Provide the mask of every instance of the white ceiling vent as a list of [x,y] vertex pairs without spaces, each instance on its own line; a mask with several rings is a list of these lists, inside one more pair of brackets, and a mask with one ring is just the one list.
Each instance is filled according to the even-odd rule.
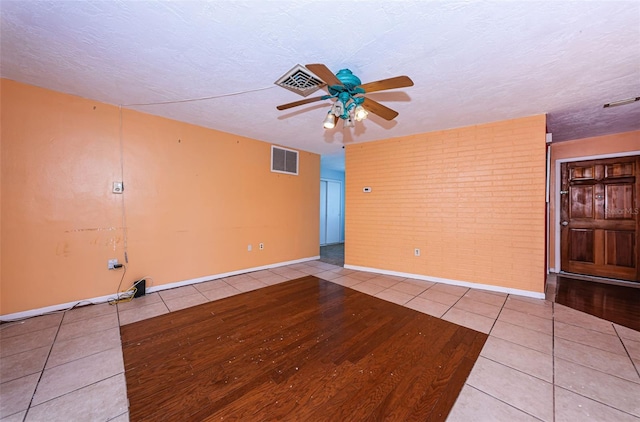
[[298,151],[288,149],[280,147],[272,146],[271,149],[271,171],[276,172],[297,175],[298,173]]
[[298,64],[275,82],[275,84],[305,97],[326,85],[325,83],[315,76],[307,69],[301,65]]

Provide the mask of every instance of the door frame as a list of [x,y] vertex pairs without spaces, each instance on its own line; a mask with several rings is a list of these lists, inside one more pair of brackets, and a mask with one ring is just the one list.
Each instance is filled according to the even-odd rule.
[[[321,177],[319,182],[334,182],[340,185],[340,208],[339,231],[339,241],[332,244],[344,243],[344,235],[343,237],[344,229],[344,186],[342,180]],[[326,243],[324,244],[319,244],[322,246],[330,245],[330,243]]]
[[594,160],[625,157],[640,155],[640,150],[631,151],[616,153],[594,155],[559,159],[555,161],[555,177],[554,196],[555,200],[554,221],[553,223],[555,228],[555,268],[548,270],[551,272],[560,273],[561,269],[561,231],[560,227],[561,215],[561,200],[560,195],[562,178],[561,171],[561,164],[571,162]]

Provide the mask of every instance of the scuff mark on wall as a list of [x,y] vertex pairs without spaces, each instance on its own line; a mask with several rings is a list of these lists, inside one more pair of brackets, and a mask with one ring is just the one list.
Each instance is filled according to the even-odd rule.
[[113,251],[115,252],[117,248],[117,246],[121,241],[121,237],[119,236],[114,237],[110,238],[106,244],[106,246],[108,246],[112,247]]
[[120,230],[123,228],[119,227],[107,227],[105,228],[84,228],[80,229],[66,230],[65,233],[81,232],[90,231],[111,231]]
[[70,254],[69,244],[65,241],[64,242],[60,242],[57,244],[56,251],[56,255],[59,256],[68,257]]

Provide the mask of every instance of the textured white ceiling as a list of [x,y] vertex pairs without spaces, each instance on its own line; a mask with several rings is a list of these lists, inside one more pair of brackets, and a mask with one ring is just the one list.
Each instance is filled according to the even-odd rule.
[[[640,1],[500,1],[496,2],[360,1],[192,1],[188,2],[116,1],[1,1],[1,76],[7,78],[113,104],[131,104],[179,100],[242,93],[203,101],[130,108],[283,145],[324,154],[339,153],[343,143],[360,142],[548,113],[548,128],[556,141],[640,129],[640,103],[603,110],[604,103],[640,95]],[[322,102],[278,112],[276,106],[303,98],[272,83],[296,64],[324,63],[333,71],[349,67],[364,83],[403,74],[413,78],[414,87],[369,94],[373,98],[401,113],[392,123],[373,116],[351,129],[325,131],[321,125],[330,102]]]

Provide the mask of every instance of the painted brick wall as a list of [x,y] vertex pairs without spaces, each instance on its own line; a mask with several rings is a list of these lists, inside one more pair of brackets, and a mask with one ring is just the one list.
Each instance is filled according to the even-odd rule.
[[[346,264],[452,280],[485,284],[540,293],[544,291],[545,205],[545,115],[539,115],[520,119],[347,146],[346,154]],[[414,248],[421,248],[421,257],[414,256]],[[371,193],[362,193],[365,186],[371,187]]]

